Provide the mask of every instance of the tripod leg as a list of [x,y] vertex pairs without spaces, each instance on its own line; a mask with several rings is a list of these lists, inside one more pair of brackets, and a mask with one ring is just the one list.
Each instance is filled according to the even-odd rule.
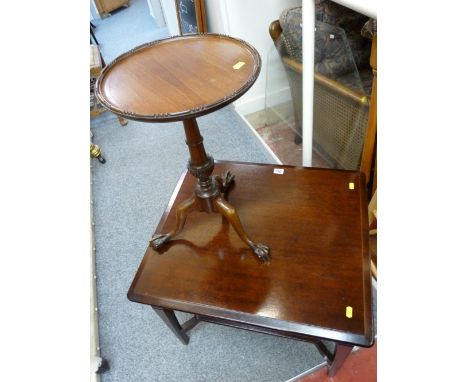
[[128,124],[128,121],[124,118],[120,116],[118,116],[118,119],[121,126],[124,126]]
[[176,213],[176,219],[175,228],[170,232],[166,234],[159,234],[155,233],[150,241],[151,246],[155,249],[158,248],[178,234],[183,228],[185,224],[188,215],[193,209],[198,206],[197,200],[194,193],[190,198],[181,203],[177,208]]
[[242,225],[236,210],[232,205],[222,198],[218,197],[213,201],[217,211],[225,217],[235,229],[242,241],[249,245],[249,246],[253,251],[256,256],[264,263],[269,262],[271,258],[269,254],[270,248],[263,244],[258,243],[254,243],[247,235]]

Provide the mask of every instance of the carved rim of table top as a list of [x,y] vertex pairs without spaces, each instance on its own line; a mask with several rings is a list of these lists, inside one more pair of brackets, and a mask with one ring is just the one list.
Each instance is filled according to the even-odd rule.
[[[95,94],[101,104],[110,111],[125,118],[139,121],[156,122],[163,122],[178,121],[190,118],[195,118],[217,110],[229,104],[244,94],[253,84],[256,80],[260,72],[261,66],[261,59],[259,54],[255,48],[246,41],[223,34],[209,33],[201,33],[192,35],[180,36],[174,36],[142,44],[124,53],[105,66],[97,80],[95,86]],[[137,51],[143,50],[154,45],[172,40],[194,38],[198,38],[202,36],[206,36],[232,40],[242,45],[249,50],[253,58],[253,69],[251,75],[241,87],[232,93],[216,101],[209,104],[204,104],[188,110],[174,113],[150,114],[142,114],[120,109],[114,106],[109,102],[104,94],[102,87],[102,82],[106,75],[115,65],[123,60]]]

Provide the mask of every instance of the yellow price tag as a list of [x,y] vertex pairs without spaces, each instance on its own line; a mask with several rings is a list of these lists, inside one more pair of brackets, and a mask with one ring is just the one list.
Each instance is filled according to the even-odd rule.
[[241,68],[241,67],[245,65],[245,62],[240,61],[236,63],[233,67],[233,69],[237,70]]
[[354,190],[355,187],[354,182],[350,182],[349,184],[349,188],[350,190]]
[[346,317],[348,318],[352,318],[353,312],[353,308],[351,306],[347,306],[346,309]]

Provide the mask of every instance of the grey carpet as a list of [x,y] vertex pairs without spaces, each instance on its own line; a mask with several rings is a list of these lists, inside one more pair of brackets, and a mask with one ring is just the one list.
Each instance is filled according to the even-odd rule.
[[[151,124],[130,121],[124,128],[119,125],[115,116],[106,113],[92,120],[93,141],[100,145],[107,163],[102,165],[95,160],[92,165],[96,252],[97,291],[101,355],[110,363],[110,370],[101,376],[103,381],[285,381],[322,362],[322,358],[312,344],[206,323],[202,323],[190,332],[191,341],[188,346],[182,345],[149,307],[128,301],[126,294],[146,249],[148,241],[165,208],[178,179],[185,167],[188,155],[181,123]],[[274,163],[273,159],[235,112],[229,107],[198,119],[207,151],[217,159],[270,163]]]
[[121,8],[113,12],[111,16],[103,19],[93,20],[93,23],[96,27],[94,33],[100,45],[100,50],[105,62],[109,63],[118,56],[134,47],[153,40],[169,37],[167,28],[157,28],[155,20],[151,17],[146,0],[130,0],[130,4],[129,8]]

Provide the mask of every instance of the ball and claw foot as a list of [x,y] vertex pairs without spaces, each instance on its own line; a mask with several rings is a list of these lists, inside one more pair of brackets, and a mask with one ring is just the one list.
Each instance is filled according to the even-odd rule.
[[151,246],[155,249],[157,249],[167,242],[171,239],[171,235],[169,234],[156,234],[158,235],[154,235],[150,241]]
[[254,243],[250,245],[250,246],[256,256],[260,259],[262,263],[269,263],[271,259],[271,257],[269,253],[270,249],[268,246],[260,243]]

